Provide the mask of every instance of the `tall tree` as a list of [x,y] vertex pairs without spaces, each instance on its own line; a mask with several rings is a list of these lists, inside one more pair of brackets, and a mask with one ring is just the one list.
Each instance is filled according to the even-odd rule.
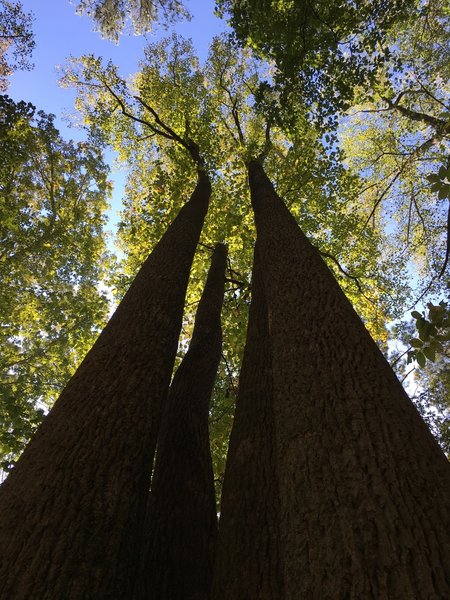
[[[310,126],[300,107],[286,130],[268,124],[264,111],[255,112],[259,76],[265,66],[253,62],[246,51],[239,52],[222,38],[215,39],[205,66],[201,69],[189,43],[175,36],[147,47],[141,70],[128,85],[112,66],[92,57],[82,57],[68,70],[66,81],[76,83],[78,90],[78,105],[95,135],[114,145],[131,169],[118,237],[125,254],[119,284],[131,278],[142,259],[145,249],[170,221],[189,180],[184,174],[189,166],[183,153],[162,135],[156,134],[146,123],[160,130],[156,117],[178,136],[197,140],[214,179],[214,198],[202,234],[202,242],[211,245],[218,239],[227,239],[234,281],[223,310],[224,342],[220,376],[214,389],[211,412],[211,442],[214,453],[213,460],[218,491],[222,480],[238,376],[245,336],[252,248],[255,235],[243,165],[252,152],[263,152],[268,141],[267,169],[286,198],[290,209],[333,270],[334,274],[377,340],[386,342],[386,318],[397,313],[403,304],[405,284],[400,278],[402,264],[391,260],[390,253],[385,251],[382,236],[368,228],[360,236],[356,234],[366,214],[354,192],[357,187],[352,173],[342,168],[336,156],[326,152],[316,129]],[[187,296],[188,305],[198,300],[206,266],[204,256],[197,252]],[[193,320],[186,319],[183,335],[188,339]]]
[[36,110],[31,104],[14,101],[6,96],[0,96],[0,144],[2,155],[0,170],[0,278],[2,282],[0,293],[1,328],[0,381],[1,408],[0,459],[3,468],[7,470],[21,451],[46,411],[53,403],[106,322],[108,307],[107,297],[99,288],[109,271],[110,263],[103,229],[110,187],[107,168],[98,149],[89,143],[76,143],[63,140],[55,126],[52,116]]
[[166,397],[176,352],[190,267],[208,205],[211,188],[207,173],[199,167],[197,185],[192,195],[145,262],[116,311],[28,446],[0,491],[1,595],[17,600],[29,597],[80,599],[127,598],[133,583],[150,480],[150,472],[163,402]]
[[163,600],[197,600],[209,598],[217,532],[217,521],[213,471],[211,457],[208,426],[210,398],[221,355],[222,337],[220,316],[224,293],[227,247],[218,243],[213,253],[211,265],[202,296],[198,305],[192,337],[188,350],[174,376],[162,420],[146,520],[144,548],[136,597]]
[[[317,253],[311,246],[278,196],[259,162],[251,161],[248,166],[252,199],[257,229],[259,258],[264,266],[262,276],[268,312],[272,368],[276,474],[280,504],[277,522],[284,598],[313,597],[388,598],[447,597],[450,589],[450,519],[448,501],[450,489],[450,465],[413,406],[387,363]],[[266,487],[261,481],[260,494]]]

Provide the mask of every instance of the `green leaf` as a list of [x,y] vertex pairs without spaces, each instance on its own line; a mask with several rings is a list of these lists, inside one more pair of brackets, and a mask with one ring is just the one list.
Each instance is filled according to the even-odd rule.
[[434,339],[430,341],[430,347],[434,349],[437,352],[442,352],[444,351],[444,347],[443,346],[437,339]]
[[426,363],[426,359],[423,353],[421,352],[417,352],[416,355],[416,360],[420,367],[424,367]]
[[420,348],[423,346],[423,342],[420,339],[414,338],[410,340],[410,345],[415,348]]
[[449,186],[445,185],[443,185],[439,191],[438,194],[438,198],[441,199],[447,198],[449,194]]
[[412,317],[417,320],[417,319],[421,319],[424,317],[421,314],[416,311],[412,311],[411,314]]
[[428,358],[431,362],[435,362],[436,357],[435,352],[435,350],[430,347],[426,347],[424,348],[423,349],[423,353],[427,359]]

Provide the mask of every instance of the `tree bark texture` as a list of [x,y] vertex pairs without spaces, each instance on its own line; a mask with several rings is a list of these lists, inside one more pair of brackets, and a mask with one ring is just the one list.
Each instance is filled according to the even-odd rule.
[[379,600],[445,599],[450,597],[450,465],[384,358],[318,253],[310,244],[275,191],[259,163],[250,162],[249,177],[257,230],[259,259],[264,267],[262,274],[268,317],[272,365],[273,403],[277,474],[280,506],[277,518],[283,585],[282,597],[286,600],[368,599]]
[[264,599],[279,600],[284,599],[283,582],[280,569],[281,563],[278,547],[278,532],[277,521],[280,511],[276,469],[271,352],[267,308],[265,300],[257,243],[255,249],[252,278],[252,300],[250,309],[246,343],[239,381],[239,387],[223,485],[216,561],[212,596],[214,600],[255,600]]
[[173,379],[162,419],[148,508],[143,557],[136,596],[140,600],[207,600],[210,596],[211,579],[217,533],[217,521],[213,471],[209,441],[208,419],[210,399],[220,359],[222,342],[221,314],[224,292],[227,250],[223,243],[215,247],[205,287],[198,307],[190,346]]
[[151,468],[163,401],[166,397],[176,352],[190,267],[207,209],[211,188],[207,175],[201,171],[194,192],[144,264],[121,303],[24,452],[17,465],[0,489],[0,597],[9,600],[94,600],[127,598],[134,575],[149,486]]

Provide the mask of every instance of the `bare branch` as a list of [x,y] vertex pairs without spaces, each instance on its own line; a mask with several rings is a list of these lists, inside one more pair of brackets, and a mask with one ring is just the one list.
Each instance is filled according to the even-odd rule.
[[331,260],[335,263],[338,268],[345,276],[354,281],[359,291],[362,293],[362,288],[358,278],[357,277],[352,275],[345,270],[337,259],[337,258],[327,252],[323,251],[316,247],[320,254],[325,257]]
[[[440,137],[439,134],[428,139],[406,157],[399,169],[377,200],[375,202],[370,214],[369,215],[364,224],[361,231],[364,231],[367,225],[374,216],[377,209],[381,202],[397,180],[402,174],[406,168],[413,160],[417,159],[419,155],[435,143],[437,142]],[[362,192],[366,191],[372,187],[375,187],[378,183],[374,183],[365,188]],[[392,171],[385,179],[394,173]]]
[[414,365],[400,381],[400,382],[402,385],[405,380],[416,368]]
[[272,146],[270,135],[272,120],[273,119],[269,118],[266,123],[265,134],[265,141],[264,146],[261,152],[257,158],[258,161],[262,164],[267,157],[268,153],[269,153]]
[[128,118],[145,126],[149,128],[154,133],[166,138],[166,139],[173,140],[173,137],[172,137],[164,131],[160,130],[151,123],[134,115],[128,111],[124,101],[109,85],[107,82],[103,81],[104,86],[113,97],[116,101],[121,110],[122,114]]
[[405,351],[398,356],[391,364],[390,362],[391,369],[411,350],[411,347],[408,347]]

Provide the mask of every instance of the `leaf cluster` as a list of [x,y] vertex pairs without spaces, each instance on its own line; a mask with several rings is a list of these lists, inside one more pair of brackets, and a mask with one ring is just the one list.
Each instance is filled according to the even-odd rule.
[[33,68],[33,64],[29,60],[35,46],[34,36],[32,30],[32,25],[33,17],[31,13],[24,13],[21,2],[12,2],[8,0],[3,0],[0,4],[0,91],[5,91],[7,88],[7,78],[15,69],[23,69],[28,70]]
[[85,14],[92,18],[97,25],[100,33],[107,38],[117,42],[121,34],[130,30],[137,35],[145,34],[151,30],[154,24],[161,22],[170,24],[181,18],[190,18],[190,14],[180,0],[79,0],[76,11],[80,14]]
[[410,344],[412,348],[408,353],[408,362],[416,360],[420,367],[424,367],[427,360],[435,362],[437,353],[448,357],[450,344],[450,313],[447,305],[443,300],[437,305],[428,302],[428,317],[414,310],[411,314],[414,319],[418,337],[410,339]]
[[304,101],[317,112],[320,119],[328,118],[329,124],[334,122],[333,112],[337,109],[347,109],[352,100],[355,88],[373,80],[379,67],[391,60],[390,48],[385,45],[386,32],[397,22],[403,19],[416,5],[415,0],[367,0],[332,2],[325,2],[314,0],[287,0],[278,2],[253,0],[217,0],[216,4],[220,15],[226,14],[237,38],[241,44],[249,46],[267,59],[273,61],[277,67],[276,81],[286,97],[295,89]]

